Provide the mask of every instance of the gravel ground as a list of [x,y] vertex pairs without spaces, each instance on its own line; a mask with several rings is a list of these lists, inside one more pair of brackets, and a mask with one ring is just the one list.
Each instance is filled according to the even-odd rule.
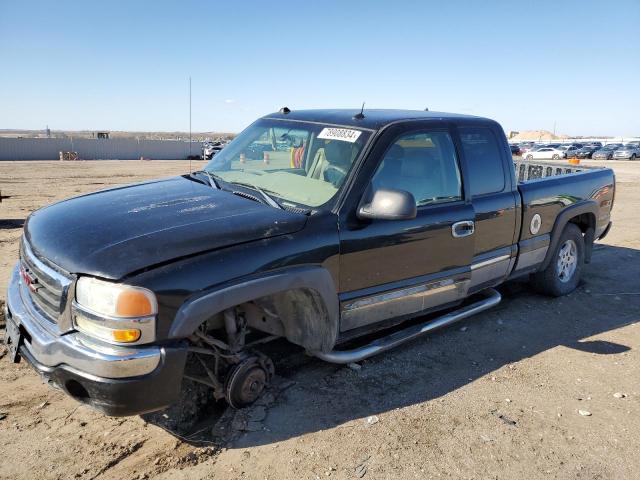
[[[615,169],[618,183],[614,211],[614,226],[609,236],[595,247],[592,263],[586,267],[582,285],[573,294],[557,300],[533,294],[523,282],[502,286],[504,300],[497,308],[350,368],[325,364],[291,348],[277,362],[277,380],[257,406],[236,412],[215,404],[175,434],[165,430],[173,418],[189,417],[176,409],[150,416],[115,419],[101,415],[42,384],[38,376],[25,364],[14,365],[0,358],[0,479],[240,478],[245,479],[383,478],[640,478],[640,382],[640,221],[640,162],[605,162]],[[16,260],[22,224],[27,215],[36,208],[67,197],[115,185],[187,172],[187,162],[166,161],[106,161],[102,162],[0,162],[0,188],[4,197],[0,207],[0,299],[2,303],[10,269]],[[203,398],[201,392],[189,391],[188,415]]]

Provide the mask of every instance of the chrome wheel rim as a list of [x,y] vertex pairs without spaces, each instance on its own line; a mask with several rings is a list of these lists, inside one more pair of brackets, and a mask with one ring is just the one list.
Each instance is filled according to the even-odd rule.
[[557,265],[557,272],[559,280],[564,283],[569,282],[572,278],[576,270],[578,261],[577,252],[577,244],[572,240],[566,240],[560,249],[558,254]]

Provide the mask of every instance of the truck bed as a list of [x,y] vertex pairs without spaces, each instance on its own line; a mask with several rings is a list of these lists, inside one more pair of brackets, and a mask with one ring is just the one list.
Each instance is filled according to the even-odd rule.
[[596,239],[603,233],[609,224],[615,185],[615,177],[613,172],[610,168],[575,166],[546,163],[534,163],[527,161],[514,161],[519,190],[522,201],[522,223],[520,241],[537,236],[531,233],[529,228],[532,217],[536,214],[540,214],[542,225],[537,235],[550,234],[560,212],[573,206],[587,202],[597,204],[598,214],[595,219],[594,231]]

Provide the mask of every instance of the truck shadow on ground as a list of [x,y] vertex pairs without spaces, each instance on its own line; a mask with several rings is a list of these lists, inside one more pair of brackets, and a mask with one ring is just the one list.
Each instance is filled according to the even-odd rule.
[[[187,436],[187,440],[195,444],[212,440],[221,445],[239,448],[276,442],[308,433],[336,427],[395,409],[430,401],[486,376],[503,367],[559,346],[578,350],[587,355],[616,355],[629,350],[632,346],[589,338],[640,321],[640,287],[627,279],[640,277],[640,250],[599,245],[594,250],[592,263],[585,267],[584,281],[572,295],[560,298],[550,298],[534,294],[523,281],[510,282],[500,287],[504,300],[496,308],[362,362],[362,368],[358,370],[322,362],[297,351],[276,361],[278,380],[271,393],[271,402],[239,411],[226,410],[218,406],[212,410],[204,425],[197,426],[198,435]],[[287,351],[291,352],[291,345],[286,344]]]

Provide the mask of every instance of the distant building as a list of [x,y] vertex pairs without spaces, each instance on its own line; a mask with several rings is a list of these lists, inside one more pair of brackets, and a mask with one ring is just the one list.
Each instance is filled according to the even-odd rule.
[[99,139],[108,139],[109,137],[109,132],[96,132],[96,137]]

